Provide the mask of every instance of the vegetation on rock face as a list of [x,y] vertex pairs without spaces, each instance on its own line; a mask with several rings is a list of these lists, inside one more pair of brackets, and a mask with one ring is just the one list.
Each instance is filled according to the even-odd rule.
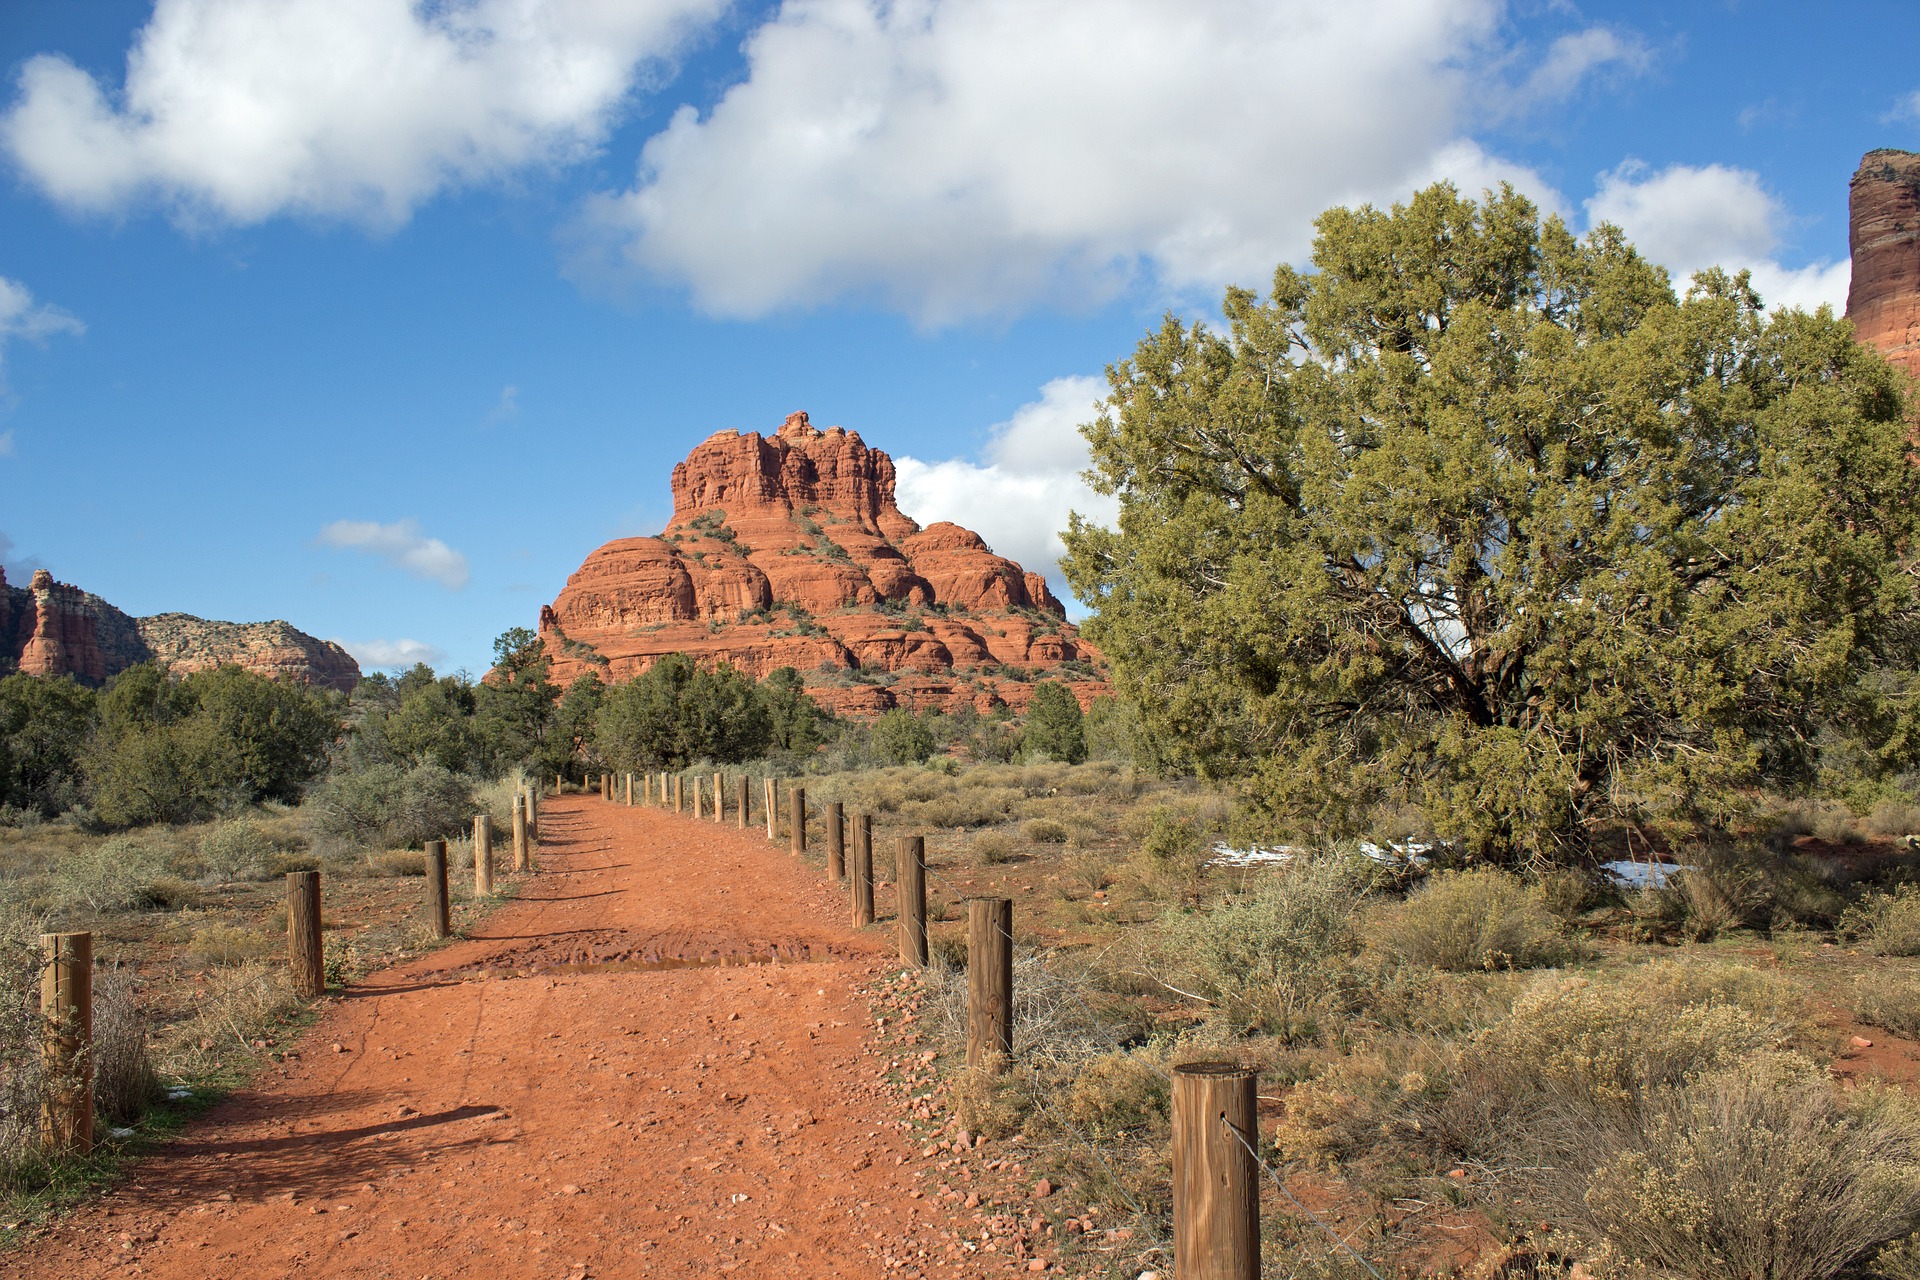
[[1899,677],[1916,663],[1916,598],[1901,557],[1915,529],[1915,482],[1896,375],[1829,313],[1765,312],[1745,278],[1705,271],[1683,297],[1610,226],[1579,239],[1509,189],[1475,204],[1441,184],[1390,211],[1333,209],[1319,218],[1312,275],[1281,266],[1266,301],[1238,288],[1225,297],[1228,333],[1170,319],[1113,369],[1104,417],[1087,428],[1099,487],[1121,499],[1116,530],[1076,522],[1069,535],[1068,577],[1097,613],[1088,626],[1153,738],[1212,776],[1243,776],[1273,818],[1347,831],[1382,801],[1422,804],[1442,835],[1491,859],[1550,857],[1581,847],[1602,824],[1623,819],[1715,826],[1735,816],[1745,787],[1807,783],[1820,766],[1815,742],[1844,742],[1872,767],[1904,763],[1915,748]]

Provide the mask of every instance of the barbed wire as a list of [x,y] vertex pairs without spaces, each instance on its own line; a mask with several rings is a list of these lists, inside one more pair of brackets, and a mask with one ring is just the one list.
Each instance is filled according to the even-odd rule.
[[1279,1173],[1263,1159],[1241,1130],[1222,1114],[1221,1124],[1242,1146],[1260,1169],[1266,1173],[1283,1196],[1332,1240],[1334,1244],[1354,1259],[1376,1280],[1386,1280],[1364,1256],[1357,1252],[1328,1224],[1290,1192]]

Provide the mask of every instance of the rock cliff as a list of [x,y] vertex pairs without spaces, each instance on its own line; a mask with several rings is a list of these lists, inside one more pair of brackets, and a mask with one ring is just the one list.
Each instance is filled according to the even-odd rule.
[[36,572],[28,588],[11,587],[0,569],[0,666],[39,676],[68,675],[93,686],[140,662],[159,659],[178,672],[191,672],[231,662],[269,677],[293,679],[325,688],[351,691],[361,677],[357,664],[339,645],[316,639],[280,621],[248,624],[208,621],[177,612],[135,619],[97,596],[72,585],[57,583],[45,569]]
[[667,653],[683,652],[703,661],[726,661],[758,677],[784,665],[800,670],[815,698],[841,712],[873,715],[890,707],[1025,706],[1036,678],[1064,678],[1085,703],[1104,690],[1102,658],[1077,632],[1041,576],[995,554],[971,531],[945,521],[923,528],[896,506],[893,460],[839,426],[821,432],[796,412],[773,434],[719,432],[701,443],[671,473],[675,515],[660,536],[615,540],[593,551],[540,616],[539,630],[560,685],[591,671],[613,682],[631,679]]
[[1867,153],[1852,179],[1850,189],[1850,243],[1852,270],[1847,312],[1854,323],[1858,339],[1879,349],[1892,361],[1920,377],[1920,153],[1897,150],[1878,150]]

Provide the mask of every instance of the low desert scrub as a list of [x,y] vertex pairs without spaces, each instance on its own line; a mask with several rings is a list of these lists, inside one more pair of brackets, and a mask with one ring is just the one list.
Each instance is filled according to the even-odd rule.
[[1193,805],[1158,804],[1128,813],[1121,823],[1121,835],[1131,847],[1130,860],[1141,883],[1178,893],[1190,893],[1198,882],[1204,865],[1211,856],[1216,833]]
[[1065,844],[1070,837],[1070,830],[1064,823],[1046,818],[1037,818],[1027,821],[1022,828],[1022,833],[1027,841],[1037,844]]
[[101,841],[60,856],[50,869],[55,893],[67,903],[78,904],[95,913],[122,911],[156,904],[163,896],[154,892],[157,884],[170,875],[165,855],[151,842],[128,835]]
[[1816,1070],[1761,1059],[1656,1090],[1633,1108],[1595,1109],[1576,1096],[1544,1111],[1528,1137],[1531,1163],[1524,1178],[1527,1199],[1614,1257],[1698,1280],[1828,1280],[1920,1227],[1920,1117],[1906,1098],[1872,1088],[1842,1098]]
[[1501,869],[1486,867],[1441,873],[1414,890],[1403,902],[1382,909],[1368,927],[1370,945],[1399,961],[1455,972],[1536,967],[1562,964],[1580,955],[1580,949],[1564,935],[1548,907],[1543,889]]
[[1012,836],[1002,831],[988,831],[974,837],[968,848],[975,862],[983,866],[1004,864],[1012,860],[1018,847]]
[[1324,1021],[1348,1009],[1352,987],[1351,960],[1358,947],[1356,920],[1370,884],[1370,868],[1337,855],[1298,859],[1274,869],[1248,891],[1206,909],[1168,913],[1144,945],[1147,972],[1167,990],[1207,1004],[1213,1018],[1234,1028],[1262,1030],[1289,1041],[1312,1037]]
[[188,954],[202,964],[211,967],[226,967],[263,959],[279,949],[281,943],[255,929],[214,922],[194,930],[187,946]]
[[1909,1038],[1920,1038],[1920,978],[1887,971],[1879,971],[1859,979],[1852,994],[1855,1015],[1862,1021]]
[[1920,832],[1920,805],[1907,800],[1888,799],[1878,802],[1862,824],[1869,834],[1883,838],[1893,838]]
[[1920,956],[1920,886],[1902,885],[1891,893],[1876,892],[1867,895],[1845,911],[1841,919],[1841,931],[1861,941],[1873,953],[1890,956]]
[[[312,793],[304,811],[314,831],[324,839],[359,850],[418,846],[428,839],[445,838],[469,827],[477,808],[471,781],[436,764],[422,764],[409,768],[384,764],[330,776]],[[495,815],[497,824],[507,814]]]
[[207,876],[219,884],[265,877],[268,860],[278,850],[259,824],[245,817],[213,823],[200,838],[198,852]]
[[168,1028],[162,1040],[162,1061],[171,1074],[189,1077],[205,1073],[236,1051],[243,1056],[256,1053],[256,1041],[267,1039],[289,1022],[299,1007],[285,965],[255,960],[211,971],[189,1017]]
[[160,1080],[148,1047],[150,1022],[139,1003],[134,978],[120,967],[99,969],[94,976],[91,1064],[96,1114],[114,1124],[129,1125],[138,1120],[161,1094]]

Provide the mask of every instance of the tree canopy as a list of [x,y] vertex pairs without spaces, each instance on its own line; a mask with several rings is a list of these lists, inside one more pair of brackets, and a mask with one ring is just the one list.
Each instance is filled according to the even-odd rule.
[[1442,183],[1389,210],[1335,208],[1319,218],[1310,274],[1281,266],[1266,299],[1236,288],[1225,296],[1226,332],[1169,318],[1109,373],[1110,395],[1088,435],[1098,487],[1121,501],[1115,529],[1075,522],[1068,536],[1070,582],[1096,612],[1087,626],[1155,741],[1211,775],[1243,777],[1274,819],[1351,832],[1380,802],[1420,804],[1436,832],[1489,857],[1558,856],[1613,822],[1722,823],[1752,784],[1804,784],[1817,773],[1822,735],[1858,744],[1883,765],[1910,759],[1916,745],[1901,692],[1916,657],[1915,594],[1908,562],[1915,498],[1901,379],[1827,310],[1765,312],[1745,277],[1704,271],[1683,296],[1611,226],[1578,238],[1508,188],[1473,202]]

